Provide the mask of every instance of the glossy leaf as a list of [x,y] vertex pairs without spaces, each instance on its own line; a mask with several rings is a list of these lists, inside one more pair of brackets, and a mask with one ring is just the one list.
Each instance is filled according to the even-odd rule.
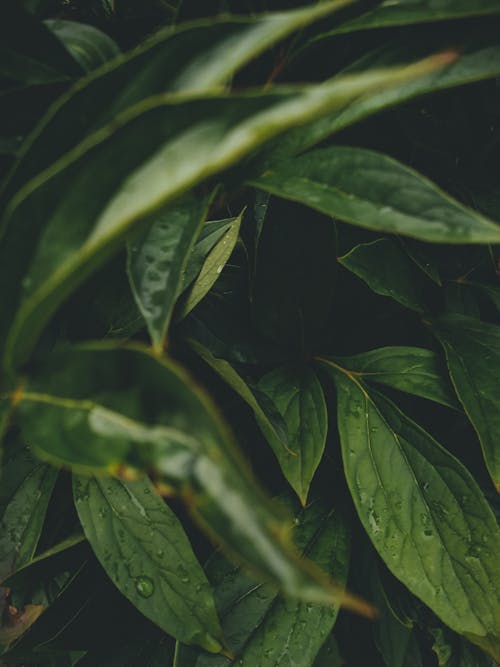
[[291,548],[283,521],[255,483],[233,445],[231,437],[207,398],[173,362],[156,357],[139,346],[120,348],[103,345],[64,352],[51,358],[47,369],[18,396],[17,410],[23,429],[38,454],[78,467],[121,470],[123,465],[144,467],[152,471],[183,499],[196,520],[244,562],[276,584],[288,595],[311,602],[330,604],[342,599],[343,604],[370,613],[369,606],[345,594],[318,569],[303,561],[299,561]]
[[90,132],[102,127],[127,108],[151,96],[166,92],[201,92],[223,87],[237,70],[265,50],[295,31],[349,4],[352,0],[337,0],[324,3],[320,6],[307,7],[287,12],[265,14],[256,18],[225,17],[215,21],[202,21],[175,28],[169,27],[161,31],[132,52],[117,59],[80,82],[56,103],[42,120],[23,148],[23,154],[10,183],[8,192],[12,194],[25,182],[44,169],[79,142]]
[[457,408],[457,401],[446,371],[445,365],[434,352],[422,348],[397,346],[376,349],[350,357],[331,357],[331,360],[337,363],[354,375],[369,383],[373,382],[434,401],[453,408]]
[[355,247],[345,255],[339,258],[339,262],[347,269],[359,277],[375,292],[380,295],[390,297],[405,307],[422,314],[427,310],[425,295],[426,284],[423,277],[410,259],[392,239],[383,238],[369,243],[361,244]]
[[[209,177],[226,169],[259,146],[289,128],[303,124],[346,104],[355,97],[416,77],[441,66],[448,60],[439,55],[399,70],[374,72],[369,75],[328,82],[293,92],[224,98],[218,97],[177,101],[170,97],[153,98],[129,112],[106,129],[99,132],[18,193],[7,214],[7,232],[3,240],[0,276],[10,287],[0,313],[2,323],[10,321],[18,299],[22,302],[10,331],[6,354],[7,365],[16,365],[26,360],[47,320],[68,294],[113,252],[140,222],[146,227],[159,209]],[[74,222],[70,227],[66,224],[69,215]],[[24,288],[19,292],[21,280]]]
[[471,3],[467,0],[444,0],[434,3],[423,0],[413,0],[401,2],[395,2],[391,0],[386,0],[373,10],[357,18],[342,24],[329,34],[347,33],[356,31],[397,26],[478,16],[486,16],[500,13],[500,9],[496,0],[475,0]]
[[128,271],[133,292],[138,306],[146,321],[154,348],[159,350],[163,348],[170,320],[178,293],[181,287],[185,268],[194,243],[206,215],[209,203],[209,198],[189,196],[172,205],[167,206],[156,213],[146,231],[137,238],[129,245],[128,264]]
[[313,151],[278,165],[251,183],[273,194],[310,206],[314,209],[352,224],[374,230],[395,233],[437,243],[498,243],[500,239],[500,227],[477,212],[462,205],[421,175],[388,156],[364,149],[338,146]]
[[215,283],[232,254],[238,239],[240,227],[243,215],[243,213],[234,219],[220,239],[207,255],[194,282],[182,297],[179,304],[178,320],[186,317],[189,313],[206,295]]
[[330,364],[326,366],[334,376],[338,398],[338,422],[346,477],[360,519],[373,544],[392,572],[449,626],[498,658],[500,649],[498,632],[500,616],[499,598],[500,582],[497,553],[500,547],[500,535],[494,516],[475,481],[465,468],[427,433],[408,418],[386,399],[370,392],[354,377],[339,367]]
[[500,327],[460,315],[454,315],[434,321],[433,329],[442,345],[446,354],[450,375],[457,394],[479,437],[486,465],[497,490],[500,492],[500,448],[498,442],[498,430],[500,426],[500,394],[498,390],[498,380],[500,369]]
[[[280,598],[274,589],[260,584],[229,564],[219,556],[214,556],[208,564],[207,573],[213,586],[225,636],[228,640],[236,663],[250,667],[281,667],[295,665],[302,667],[311,667],[320,648],[335,622],[339,609],[335,607],[327,608]],[[340,581],[346,581],[350,555],[350,535],[348,527],[337,511],[328,512],[316,502],[297,515],[293,536],[296,543],[310,558]],[[175,667],[222,667],[231,664],[230,660],[221,656],[210,656],[178,645],[176,653]]]
[[272,401],[283,418],[287,428],[287,447],[285,448],[281,440],[277,439],[274,430],[268,428],[268,421],[262,421],[257,417],[260,427],[271,445],[283,471],[287,479],[303,504],[306,504],[309,488],[316,470],[321,460],[325,446],[328,423],[325,400],[320,382],[313,370],[307,367],[297,367],[290,366],[279,368],[265,375],[258,383],[258,388]]
[[181,290],[183,293],[191,286],[198,276],[207,257],[231,226],[235,219],[233,217],[221,220],[213,220],[205,222],[202,228],[194,246],[189,256],[187,265],[184,272]]
[[106,479],[75,477],[74,482],[74,493],[76,508],[86,536],[100,562],[117,587],[135,607],[169,634],[187,643],[196,643],[215,653],[222,648],[221,633],[210,586],[198,562],[180,522],[175,515],[155,492],[147,477],[128,482],[110,478]]
[[61,42],[80,66],[84,72],[89,72],[120,54],[120,50],[115,42],[105,33],[92,26],[80,22],[57,19],[58,20],[48,20],[44,23]]
[[19,448],[5,461],[2,473],[2,485],[3,489],[0,508],[1,513],[0,530],[0,582],[4,581],[10,574],[31,560],[37,546],[51,494],[57,477],[57,470],[34,459],[23,448]]

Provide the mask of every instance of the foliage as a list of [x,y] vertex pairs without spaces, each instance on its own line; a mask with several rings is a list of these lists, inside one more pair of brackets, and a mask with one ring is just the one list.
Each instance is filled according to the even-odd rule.
[[499,0],[374,2],[335,0],[308,4],[235,0],[205,2],[9,0],[2,5],[0,60],[0,194],[2,211],[0,247],[0,431],[4,442],[0,490],[0,648],[2,665],[223,667],[233,660],[249,667],[358,665],[413,666],[476,667],[500,662],[500,540],[497,523],[500,462],[499,218],[500,5]]

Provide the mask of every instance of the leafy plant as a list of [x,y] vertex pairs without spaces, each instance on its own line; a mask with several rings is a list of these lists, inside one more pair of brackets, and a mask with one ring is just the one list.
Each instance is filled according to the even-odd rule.
[[2,7],[2,51],[0,300],[2,479],[0,490],[0,660],[7,665],[221,667],[234,661],[250,667],[352,665],[387,665],[485,666],[500,661],[500,540],[497,522],[500,482],[498,245],[500,240],[499,150],[500,4],[497,0],[369,3],[335,0],[294,7],[287,3],[235,2],[62,3],[23,1]]

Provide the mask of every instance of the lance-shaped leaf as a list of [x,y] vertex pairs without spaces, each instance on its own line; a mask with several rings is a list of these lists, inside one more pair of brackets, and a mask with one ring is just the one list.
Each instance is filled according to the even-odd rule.
[[[498,43],[498,31],[494,25],[490,30],[483,25],[477,33],[471,33],[471,28],[468,23],[462,38],[457,40],[460,45],[460,57],[445,69],[432,73],[413,81],[405,82],[374,94],[353,101],[345,107],[301,128],[289,132],[278,141],[274,142],[259,161],[259,165],[263,165],[259,172],[294,154],[300,153],[329,136],[378,112],[419,96],[494,77],[500,76],[500,47]],[[432,50],[442,48],[442,36],[440,33],[435,40],[422,40],[419,34],[413,41],[408,36],[370,52],[341,72],[338,76],[410,62]]]
[[500,396],[498,380],[500,371],[500,330],[498,326],[460,315],[453,315],[436,320],[433,324],[433,330],[445,350],[450,375],[457,394],[479,437],[486,465],[497,490],[500,492],[500,446],[498,440],[500,425]]
[[110,478],[106,479],[75,477],[73,486],[76,508],[86,536],[97,557],[115,585],[130,601],[140,611],[169,634],[184,642],[197,644],[210,651],[219,651],[222,647],[221,632],[211,588],[177,517],[157,494],[147,477],[128,482]]
[[449,626],[498,658],[500,654],[500,571],[498,565],[500,534],[494,515],[476,483],[465,467],[422,429],[402,413],[388,400],[365,388],[356,377],[328,361],[325,366],[334,376],[338,397],[338,422],[346,477],[357,512],[370,539],[390,570]]
[[344,23],[329,33],[325,33],[321,38],[325,37],[329,34],[348,33],[362,30],[431,22],[478,16],[486,16],[500,13],[500,9],[496,0],[475,0],[471,3],[467,0],[443,0],[434,4],[430,2],[419,0],[411,0],[407,2],[395,2],[391,0],[384,0],[379,6],[357,18]]
[[22,428],[39,454],[78,467],[120,470],[123,465],[142,467],[152,471],[184,499],[195,519],[237,556],[262,575],[277,584],[285,593],[310,602],[336,603],[341,597],[343,604],[369,612],[365,604],[348,595],[311,564],[297,558],[289,543],[288,532],[281,518],[253,480],[234,446],[230,436],[208,399],[172,361],[158,358],[139,346],[120,348],[98,344],[86,348],[69,350],[51,358],[45,371],[16,394],[18,416]]
[[25,447],[17,446],[7,457],[2,470],[2,489],[0,510],[1,514],[0,529],[0,582],[4,581],[14,571],[29,562],[32,558],[38,543],[48,505],[57,476],[57,470],[31,457]]
[[53,106],[24,145],[21,157],[9,184],[8,192],[13,194],[19,186],[41,171],[84,138],[86,134],[103,126],[127,108],[150,96],[165,92],[207,91],[224,86],[236,71],[259,54],[297,30],[350,4],[351,0],[336,0],[292,11],[266,14],[254,18],[232,17],[186,24],[178,28],[169,27],[161,31],[130,53],[119,58],[82,80]]
[[236,366],[228,361],[213,354],[197,340],[191,338],[187,341],[191,347],[201,359],[211,367],[213,371],[237,393],[247,404],[252,409],[260,427],[276,453],[278,449],[288,450],[290,457],[292,453],[288,446],[288,426],[278,408],[272,400],[266,400],[266,393],[257,386],[253,386],[238,370]]
[[63,44],[74,59],[81,67],[83,72],[89,72],[120,54],[120,50],[115,42],[105,33],[93,26],[75,21],[59,20],[48,20],[44,23],[50,30]]
[[[239,216],[233,219],[228,225],[222,236],[210,250],[204,259],[198,274],[191,285],[182,296],[179,303],[177,319],[181,319],[187,316],[192,309],[205,297],[215,283],[229,259],[236,245],[239,235],[239,231],[243,215],[243,211]],[[198,249],[201,253],[203,247],[211,242],[210,236],[196,244]]]
[[434,352],[422,348],[399,346],[391,346],[373,350],[350,357],[331,357],[331,360],[337,363],[354,375],[360,376],[362,380],[388,386],[395,389],[431,400],[453,408],[457,408],[457,401],[444,364]]
[[338,146],[312,151],[304,155],[280,163],[251,183],[271,193],[309,206],[314,209],[352,224],[377,231],[395,233],[437,243],[498,243],[500,239],[500,226],[473,210],[462,205],[418,173],[386,155],[365,149]]
[[[289,128],[304,124],[361,95],[426,73],[448,62],[448,54],[441,54],[402,69],[375,72],[286,92],[235,97],[221,97],[181,100],[167,96],[151,99],[125,113],[120,119],[95,134],[20,191],[10,206],[6,221],[8,226],[0,252],[0,280],[9,287],[2,304],[0,322],[9,324],[19,298],[22,302],[10,331],[6,355],[7,365],[25,361],[46,322],[65,297],[114,251],[140,222],[146,226],[159,209],[209,177],[226,169],[259,146]],[[67,226],[68,217],[74,221]]]
[[183,275],[191,250],[205,218],[209,203],[209,197],[188,196],[157,212],[147,230],[129,245],[128,262],[128,272],[134,296],[138,306],[146,321],[154,348],[158,350],[162,350],[173,310],[183,279]]
[[299,367],[287,366],[276,369],[265,375],[258,383],[258,388],[273,402],[287,427],[287,447],[276,437],[274,429],[269,429],[267,421],[261,421],[257,415],[257,420],[273,450],[287,479],[303,504],[306,504],[309,488],[316,470],[321,460],[325,446],[328,424],[325,400],[321,385],[314,371],[307,366]]
[[339,258],[339,262],[347,269],[363,280],[375,293],[392,298],[405,307],[420,313],[425,312],[427,308],[425,296],[426,282],[421,273],[410,259],[404,252],[392,239],[383,238],[372,242],[360,244],[351,250],[345,255]]
[[[230,564],[219,555],[214,555],[207,565],[207,574],[213,586],[223,629],[237,664],[249,667],[287,667],[291,665],[311,667],[319,650],[335,623],[338,611],[337,607],[327,608],[280,598],[274,588],[260,584]],[[295,543],[304,553],[338,580],[345,582],[349,566],[350,550],[350,531],[345,521],[337,511],[328,511],[316,502],[297,515],[293,535]],[[230,660],[221,656],[209,656],[197,650],[177,645],[175,667],[225,667],[231,664]]]

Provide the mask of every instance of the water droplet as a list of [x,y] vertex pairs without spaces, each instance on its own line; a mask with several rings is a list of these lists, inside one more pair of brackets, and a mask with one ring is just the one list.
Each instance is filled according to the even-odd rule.
[[135,584],[137,592],[143,597],[147,598],[153,594],[154,590],[154,582],[149,577],[145,576],[140,576],[135,579]]
[[217,274],[220,274],[222,271],[223,270],[223,266],[221,265],[220,264],[217,268]]

